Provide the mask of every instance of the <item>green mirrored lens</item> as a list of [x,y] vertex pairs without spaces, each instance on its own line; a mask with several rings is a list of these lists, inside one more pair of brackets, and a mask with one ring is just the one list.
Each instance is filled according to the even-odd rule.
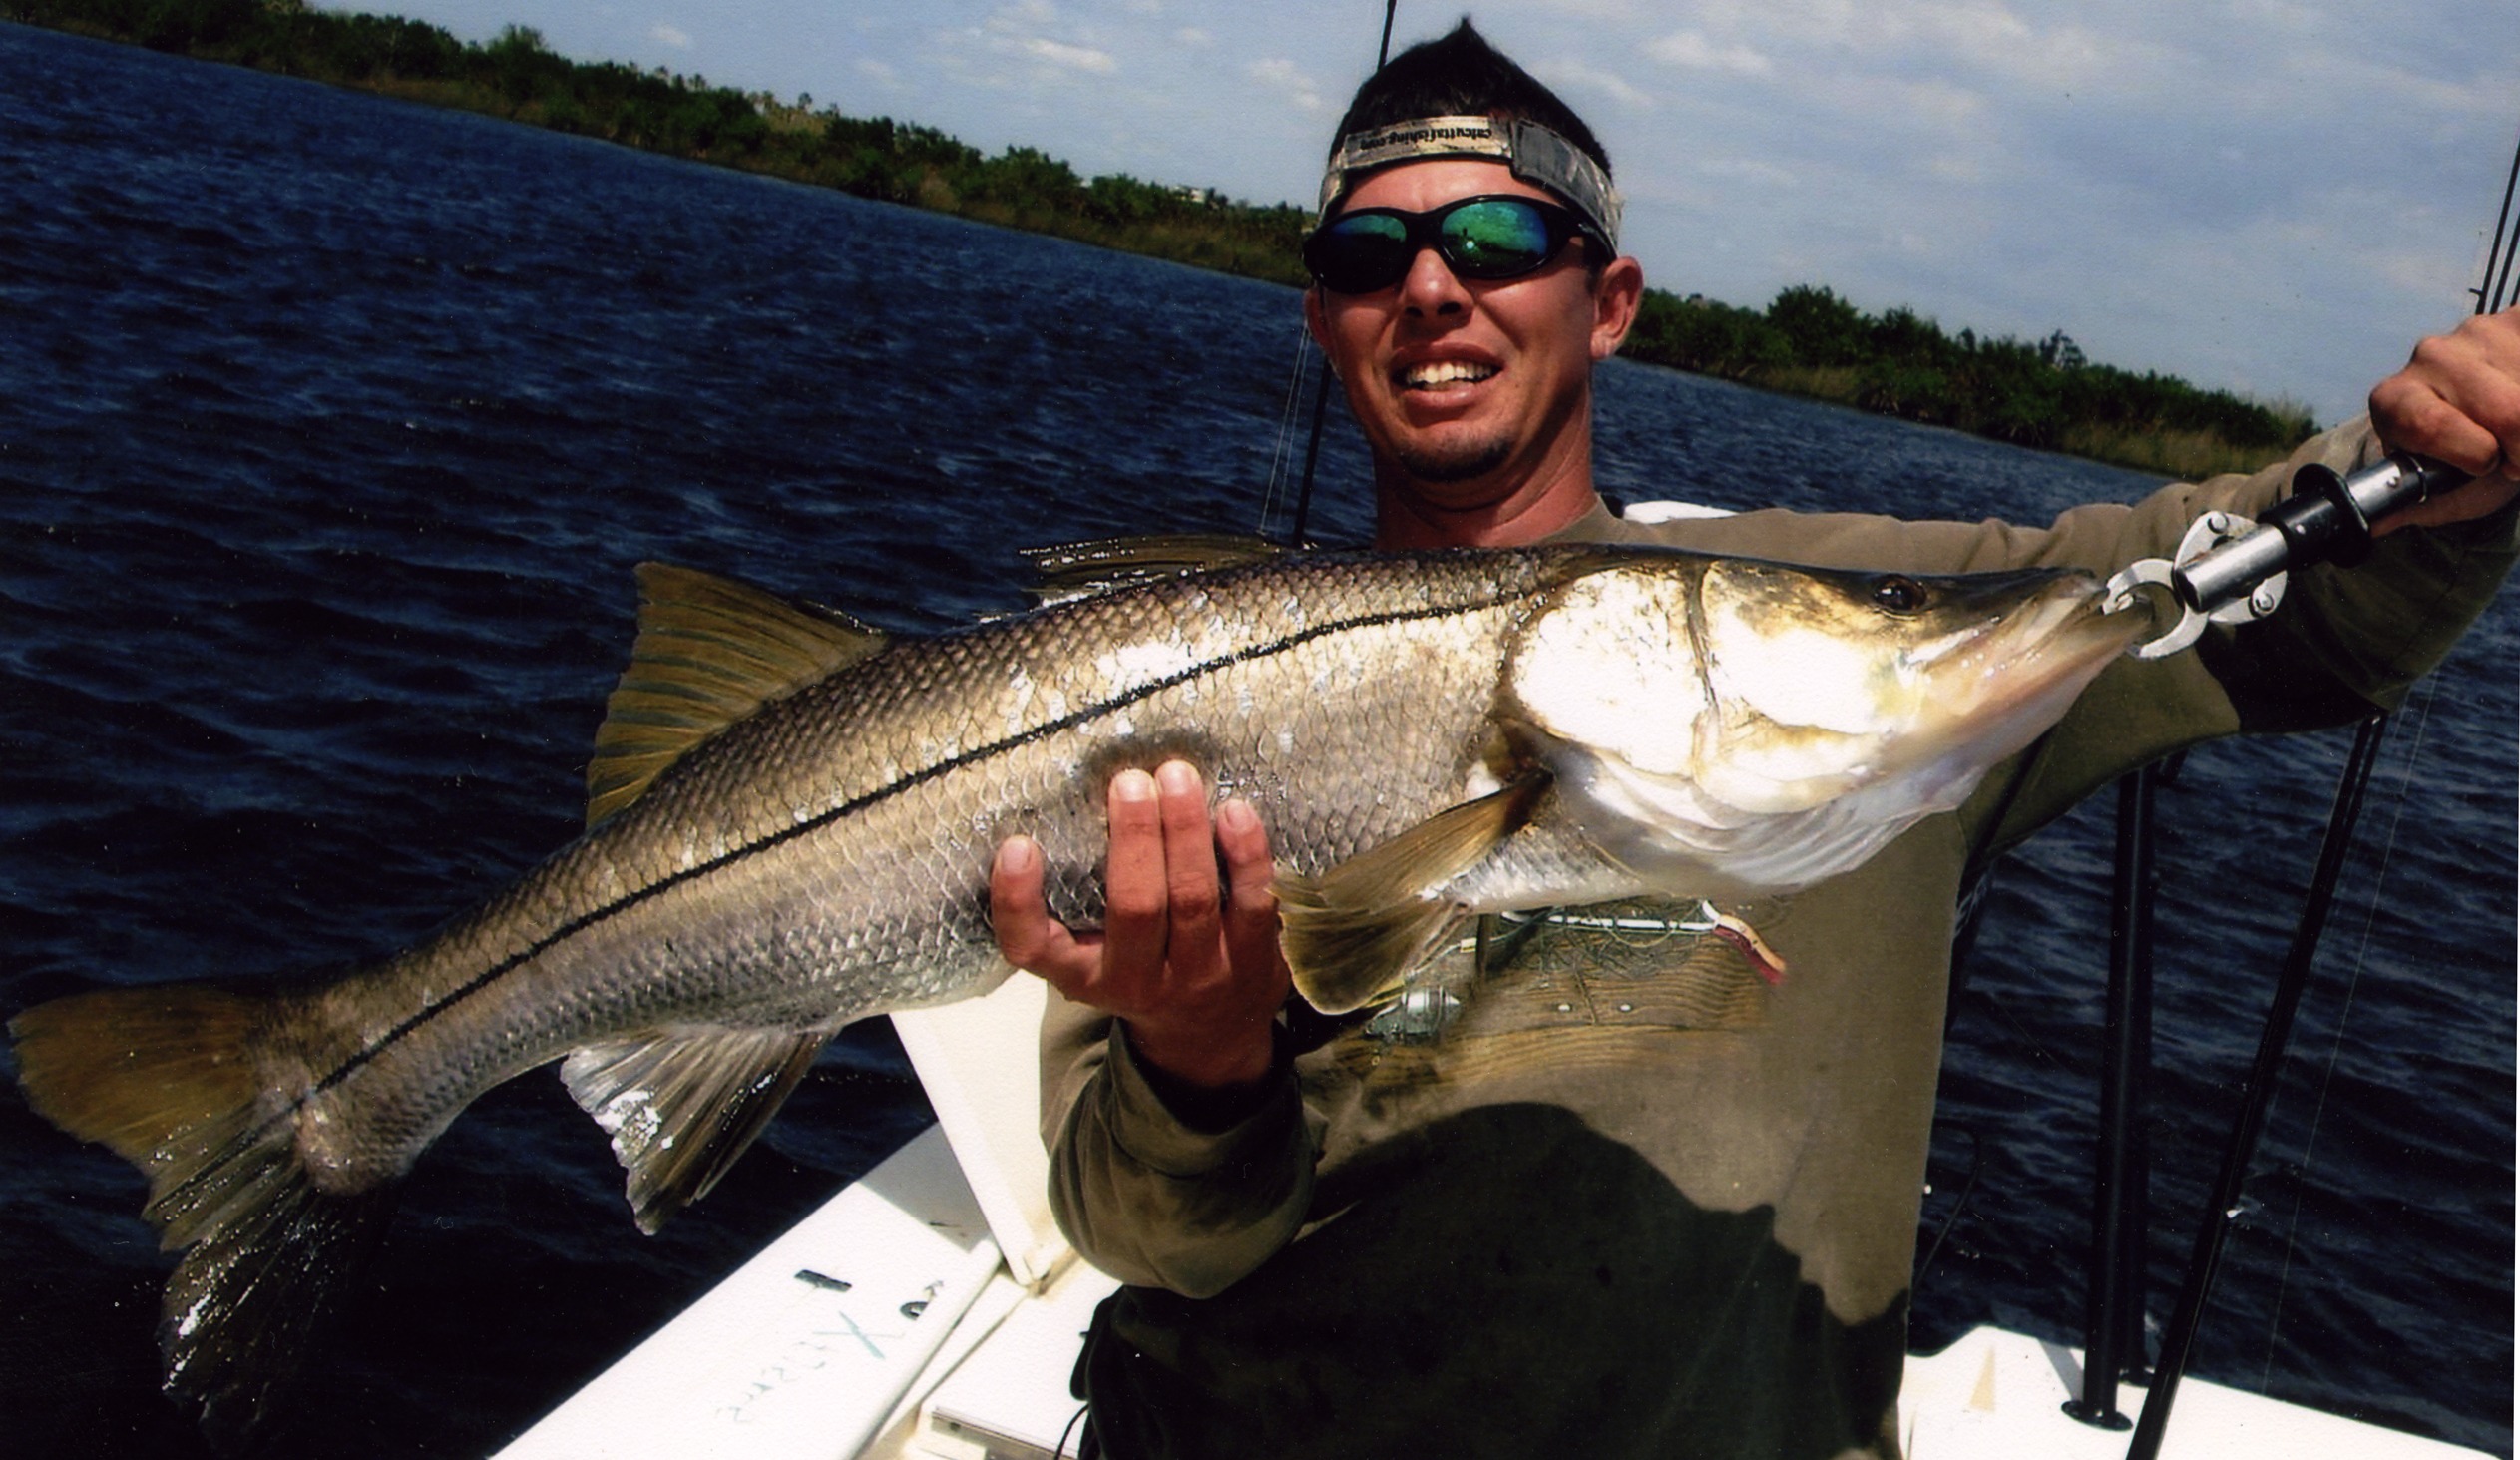
[[1455,209],[1443,221],[1443,253],[1456,268],[1478,277],[1505,276],[1537,267],[1549,254],[1549,229],[1537,210],[1512,199],[1485,199]]
[[1405,271],[1412,250],[1407,221],[1390,215],[1367,214],[1343,217],[1322,230],[1307,247],[1307,261],[1318,276],[1335,289],[1362,292],[1386,286]]
[[1361,245],[1377,243],[1396,245],[1406,243],[1408,234],[1408,222],[1402,218],[1388,213],[1371,213],[1342,216],[1330,225],[1330,232],[1343,243]]

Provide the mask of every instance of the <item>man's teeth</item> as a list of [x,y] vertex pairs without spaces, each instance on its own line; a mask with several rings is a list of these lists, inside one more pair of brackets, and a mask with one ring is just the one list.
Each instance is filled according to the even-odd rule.
[[1428,388],[1456,382],[1474,382],[1488,378],[1499,372],[1496,366],[1463,361],[1439,361],[1412,366],[1403,372],[1402,381],[1406,388]]

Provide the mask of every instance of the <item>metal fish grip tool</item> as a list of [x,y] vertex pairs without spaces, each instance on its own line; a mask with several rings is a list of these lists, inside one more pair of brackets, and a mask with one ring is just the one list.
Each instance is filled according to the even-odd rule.
[[2192,523],[2172,559],[2140,559],[2109,579],[2104,609],[2113,613],[2133,608],[2148,589],[2168,594],[2180,614],[2166,631],[2129,649],[2130,655],[2157,660],[2193,646],[2209,623],[2238,624],[2266,618],[2281,605],[2289,571],[2324,561],[2350,567],[2368,556],[2374,523],[2469,480],[2465,473],[2411,454],[2394,452],[2348,477],[2316,462],[2297,471],[2293,496],[2251,521],[2225,511],[2210,511]]

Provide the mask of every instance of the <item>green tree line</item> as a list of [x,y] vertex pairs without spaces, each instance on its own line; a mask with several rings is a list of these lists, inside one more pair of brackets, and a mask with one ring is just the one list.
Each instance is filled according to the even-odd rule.
[[[453,107],[846,192],[1280,282],[1304,282],[1298,249],[1310,215],[1294,205],[1238,202],[1210,190],[1168,187],[1117,174],[1080,179],[1065,162],[1020,146],[991,157],[936,129],[712,85],[703,77],[559,56],[531,29],[511,25],[489,43],[467,43],[432,25],[401,18],[310,9],[302,0],[0,0],[0,17]],[[2176,476],[2253,467],[2305,440],[2314,426],[2307,411],[2089,362],[2061,331],[2038,343],[1955,334],[1903,307],[1871,316],[1824,287],[1795,285],[1758,310],[1650,289],[1625,353],[1633,358]]]
[[1763,311],[1649,290],[1628,351],[1675,367],[1849,403],[1862,409],[1954,428],[2041,449],[2057,450],[2187,477],[2259,466],[2308,439],[2317,426],[2307,407],[2288,403],[2272,405],[2154,372],[2138,373],[2090,361],[2061,329],[2035,344],[2006,337],[1980,338],[1967,328],[1949,336],[1932,320],[1903,307],[1869,315],[1825,287],[1798,285],[1782,290]]

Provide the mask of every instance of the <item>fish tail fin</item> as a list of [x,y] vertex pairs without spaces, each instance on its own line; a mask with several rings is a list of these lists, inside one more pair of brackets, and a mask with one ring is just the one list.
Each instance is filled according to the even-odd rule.
[[354,1271],[381,1235],[391,1205],[386,1189],[340,1197],[318,1190],[296,1148],[297,1119],[260,1075],[254,1048],[277,1023],[277,1005],[270,1000],[199,985],[99,991],[39,1005],[10,1023],[22,1088],[34,1109],[71,1135],[105,1145],[141,1169],[152,1187],[145,1215],[160,1230],[163,1249],[187,1249],[167,1285],[159,1331],[167,1392],[197,1412],[204,1431],[223,1448],[245,1445],[260,1427]]

